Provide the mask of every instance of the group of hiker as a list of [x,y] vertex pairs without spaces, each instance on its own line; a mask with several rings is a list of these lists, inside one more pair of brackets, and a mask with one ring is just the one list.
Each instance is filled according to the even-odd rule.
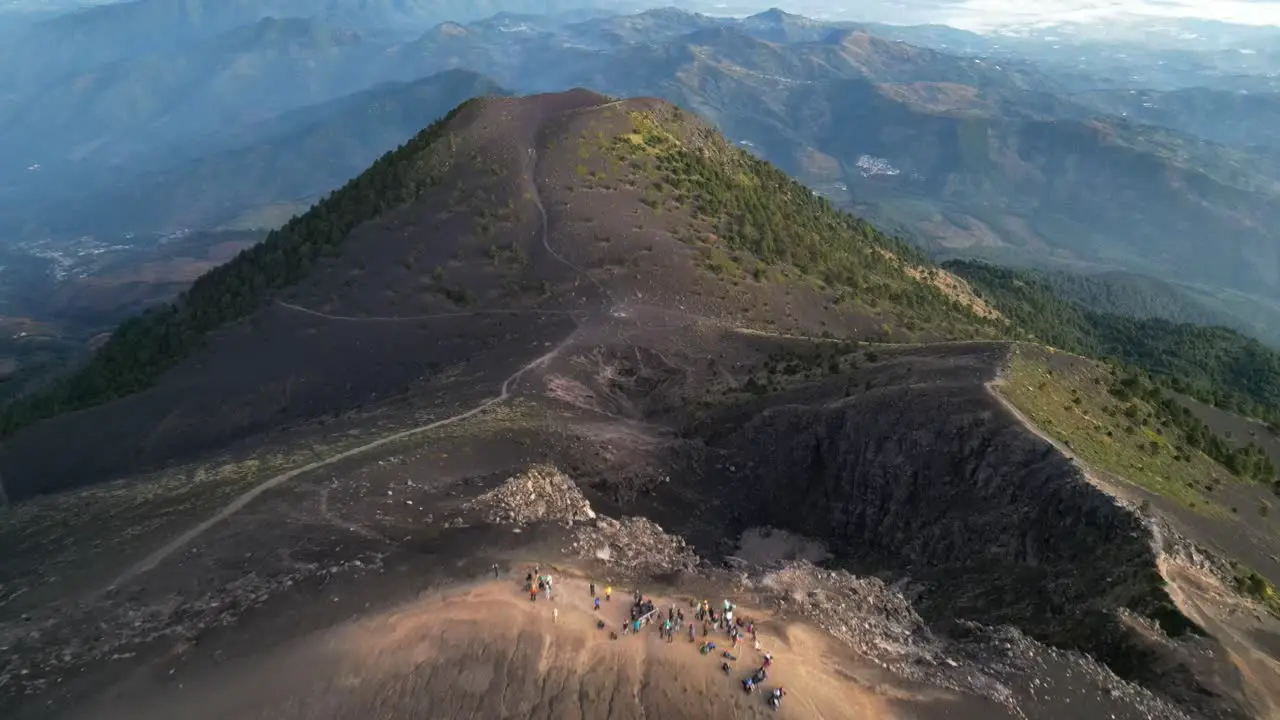
[[552,599],[553,582],[550,573],[542,574],[539,567],[535,566],[530,569],[526,576],[526,589],[530,594],[530,601],[536,601],[539,593],[543,593],[548,600]]
[[[703,635],[707,635],[712,626],[727,633],[732,643],[732,650],[737,650],[739,644],[747,634],[751,635],[754,650],[758,653],[761,649],[754,621],[750,618],[735,618],[736,606],[726,599],[719,611],[704,600],[694,616],[703,622]],[[742,681],[744,692],[751,694],[766,681],[773,659],[772,653],[765,651],[762,665]],[[777,709],[786,693],[785,688],[779,686],[768,693],[767,701],[771,707]],[[724,650],[721,655],[727,660],[721,664],[721,669],[727,674],[733,670],[728,661],[738,660],[730,650]],[[707,641],[699,650],[705,655],[715,648],[715,642]]]
[[[736,651],[747,635],[751,637],[754,650],[759,652],[761,648],[754,621],[750,618],[735,617],[736,606],[726,598],[718,609],[706,601],[688,603],[693,610],[692,618],[686,618],[684,609],[672,604],[664,611],[650,598],[637,589],[633,594],[628,619],[622,623],[621,635],[639,634],[644,626],[657,623],[660,636],[670,644],[677,635],[687,632],[688,643],[695,644],[697,627],[701,626],[701,636],[706,639],[699,646],[699,652],[705,656],[717,649],[716,643],[710,636],[713,629],[724,633],[732,645],[730,649],[723,650],[721,668],[728,675],[733,669],[729,662],[739,659],[731,651]],[[529,593],[531,601],[537,601],[539,593],[551,600],[554,586],[551,574],[542,572],[539,566],[531,566],[525,578],[525,588]],[[770,652],[764,652],[762,665],[742,681],[744,691],[751,694],[765,682],[774,658]],[[787,691],[780,686],[770,691],[766,697],[768,704],[776,710]],[[589,583],[589,592],[593,602],[593,610],[599,612],[601,605],[601,595],[597,593],[596,582]],[[611,601],[612,586],[606,586],[602,594],[605,602]],[[596,627],[602,630],[608,626],[603,619],[597,619]],[[618,639],[619,633],[611,630],[610,639]],[[553,614],[558,622],[558,609]]]
[[[726,599],[719,611],[706,600],[701,603],[689,603],[695,608],[693,618],[686,623],[684,610],[673,603],[663,614],[654,602],[637,590],[634,594],[629,619],[623,623],[623,634],[638,634],[643,626],[660,621],[659,635],[669,643],[687,626],[688,642],[695,643],[697,623],[701,623],[702,637],[707,638],[713,629],[724,632],[732,643],[732,650],[736,650],[740,642],[749,634],[756,652],[761,650],[754,619],[735,617],[736,606]],[[750,694],[765,681],[773,661],[772,653],[764,652],[762,665],[743,681],[744,691]],[[767,701],[772,708],[779,708],[786,689],[778,686],[767,694]],[[727,675],[733,669],[729,662],[738,660],[730,650],[723,650],[721,668]],[[707,655],[717,648],[715,641],[708,638],[699,647],[700,654]],[[597,625],[603,629],[605,623],[601,620]],[[612,632],[611,637],[616,639],[617,634]],[[594,596],[594,582],[591,590]]]

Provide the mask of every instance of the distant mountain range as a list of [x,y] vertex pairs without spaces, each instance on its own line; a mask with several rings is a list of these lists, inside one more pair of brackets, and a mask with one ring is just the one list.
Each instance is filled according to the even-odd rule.
[[617,12],[635,11],[642,7],[629,1],[604,3],[596,0],[475,0],[465,3],[443,3],[436,0],[133,0],[103,4],[51,18],[34,26],[19,41],[0,50],[0,87],[28,87],[65,75],[93,69],[110,62],[167,51],[182,50],[226,32],[269,18],[308,18],[328,25],[372,32],[386,37],[409,38],[441,22],[477,20],[505,12],[558,14],[598,6]]
[[867,27],[880,36],[949,52],[1005,62],[1029,62],[1082,90],[1101,88],[1126,89],[1138,87],[1165,90],[1201,86],[1230,91],[1280,91],[1280,28],[1232,24],[1184,18],[1134,20],[1130,17],[1126,23],[1082,23],[1012,29],[1000,33],[980,34],[941,25],[908,26],[873,24]]
[[[944,256],[961,255],[1076,270],[1128,270],[1229,291],[1280,299],[1280,96],[1199,88],[1160,91],[1083,86],[1071,73],[1021,60],[951,54],[901,41],[912,33],[937,45],[973,35],[947,29],[900,29],[813,20],[774,10],[742,19],[719,18],[668,8],[631,15],[498,15],[474,22],[444,22],[412,35],[387,33],[388,17],[400,12],[427,19],[425,3],[368,2],[361,22],[349,5],[302,0],[220,4],[197,22],[193,12],[176,12],[173,0],[142,0],[45,22],[26,37],[55,55],[81,37],[88,49],[116,27],[168,27],[164,42],[124,58],[120,47],[63,58],[73,65],[112,60],[32,89],[12,82],[0,116],[6,139],[25,159],[0,175],[9,233],[98,233],[271,223],[340,183],[467,93],[525,93],[584,87],[618,96],[658,96],[710,118],[730,137],[842,204]],[[307,10],[306,18],[266,18]]]
[[1099,111],[1126,117],[1136,122],[1171,128],[1215,142],[1273,153],[1280,151],[1280,126],[1274,120],[1280,116],[1280,92],[1251,92],[1196,87],[1164,91],[1132,89],[1126,90],[1098,90],[1077,94],[1072,98]]
[[[463,101],[474,96],[510,94],[494,82],[468,71],[454,70],[408,83],[388,83],[333,101],[296,110],[211,138],[202,155],[167,164],[164,159],[182,151],[175,147],[144,156],[137,166],[148,169],[122,184],[109,172],[97,179],[85,202],[98,232],[125,233],[137,228],[215,227],[226,224],[255,226],[265,217],[277,225],[351,178],[352,169],[366,166]],[[72,201],[67,195],[52,194],[47,201],[53,206]],[[52,228],[70,232],[86,226],[75,222]],[[56,211],[51,206],[43,211],[51,218]]]

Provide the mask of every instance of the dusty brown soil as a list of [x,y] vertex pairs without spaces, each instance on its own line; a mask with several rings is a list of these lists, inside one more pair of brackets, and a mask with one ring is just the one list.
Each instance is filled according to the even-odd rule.
[[1181,562],[1165,560],[1162,570],[1169,581],[1171,590],[1180,607],[1223,644],[1229,663],[1241,672],[1242,680],[1238,691],[1245,695],[1262,718],[1280,718],[1280,660],[1274,640],[1278,625],[1274,617],[1267,615],[1224,588],[1221,582],[1210,573]]
[[[688,327],[694,321],[641,310],[578,336],[580,342],[518,380],[511,397],[479,414],[327,463],[274,484],[274,470],[248,471],[242,479],[224,478],[242,494],[193,494],[187,504],[175,504],[167,494],[189,482],[202,489],[214,475],[197,472],[166,485],[126,484],[105,495],[64,496],[69,505],[44,517],[51,524],[23,539],[24,562],[4,579],[15,594],[6,601],[3,629],[40,674],[21,682],[29,698],[10,697],[4,706],[22,711],[13,717],[47,717],[38,703],[57,701],[50,707],[83,712],[85,702],[109,692],[143,701],[172,668],[179,685],[217,686],[216,657],[235,657],[234,666],[283,668],[277,685],[295,696],[310,694],[358,714],[381,691],[427,704],[448,668],[484,652],[478,639],[424,678],[378,674],[341,697],[289,674],[284,648],[292,647],[351,617],[378,617],[386,598],[401,599],[414,583],[396,566],[487,567],[486,552],[532,541],[530,531],[514,535],[509,527],[482,528],[465,512],[466,502],[537,462],[576,456],[595,458],[592,467],[626,484],[614,468],[635,470],[632,499],[617,495],[614,507],[628,514],[646,514],[692,538],[714,558],[737,549],[714,550],[732,516],[686,462],[677,482],[663,482],[664,457],[680,458],[690,442],[663,426],[682,417],[685,392],[713,392],[717,377],[733,386],[746,370],[728,361],[716,368],[689,355],[708,349],[744,359],[776,352],[780,341],[762,334],[744,335],[714,326],[637,347],[616,343],[634,323],[665,321],[670,328]],[[918,669],[912,686],[888,670],[872,676],[887,703],[937,696],[952,698],[940,717],[977,707],[988,717],[1012,706],[1033,717],[1078,717],[1080,707],[1118,718],[1183,717],[1078,655],[1052,651],[1017,635],[978,643],[974,652],[956,650]],[[957,344],[923,348],[883,348],[852,377],[870,405],[856,415],[880,421],[891,457],[938,460],[965,457],[909,428],[973,394],[981,395],[1003,350],[996,344]],[[924,489],[886,500],[894,515],[869,522],[862,548],[878,552],[887,581],[898,580],[902,566],[887,546],[890,531],[918,538],[945,525],[943,516],[908,532],[908,522],[924,522],[912,502],[925,502]],[[927,600],[932,607],[963,600],[963,614],[974,613],[995,588],[972,573],[936,577]],[[803,401],[823,405],[849,387],[849,379],[824,373],[820,379],[758,401],[757,413],[778,402],[794,411]],[[475,374],[440,380],[472,388],[471,405],[435,408],[434,422],[467,413],[500,386],[499,365],[486,372],[491,381],[477,388]],[[1001,704],[943,691],[929,678],[942,678],[949,658],[977,680],[964,687],[988,688]],[[87,571],[95,577],[70,594],[84,597],[117,577],[118,592],[97,598],[97,609],[47,604],[67,595],[73,579]],[[1026,446],[1027,460],[1049,490],[1068,492],[1045,450]],[[1058,525],[1033,521],[1010,547],[1068,547],[1069,541],[1036,539]],[[812,543],[799,538],[783,547],[753,548],[759,562],[811,551]],[[907,482],[898,459],[886,457],[867,466],[894,471],[881,479],[902,490]],[[874,614],[845,623],[847,632],[879,634],[884,621]],[[1004,495],[987,506],[992,523],[1020,518]],[[1038,580],[1012,559],[995,563],[1006,574],[1012,566],[1028,578],[1021,595],[1033,599]],[[273,713],[283,699],[258,693],[249,679],[244,696]],[[976,428],[996,429],[990,411],[967,400]],[[957,558],[975,558],[966,538],[956,530],[948,535]],[[904,453],[893,444],[901,437],[914,437],[930,453]],[[701,579],[712,598],[726,591],[731,578]],[[311,617],[327,605],[330,592],[344,611],[338,617]],[[1016,491],[1030,509],[1031,476],[1023,473]],[[800,498],[791,493],[773,503],[775,517]],[[63,563],[55,568],[39,563],[55,545]],[[854,433],[866,448],[881,437],[866,429]],[[577,645],[569,644],[558,658],[579,663]],[[367,420],[336,423],[331,432],[367,426]],[[63,526],[69,507],[86,516],[69,527]],[[968,439],[957,428],[954,441],[984,447],[992,444]],[[942,475],[928,469],[929,487],[943,488]],[[28,623],[11,614],[20,606],[36,616]],[[485,701],[466,695],[456,701],[463,709]],[[925,702],[912,713],[923,718],[938,704]],[[338,450],[315,447],[313,458],[333,457]],[[243,503],[235,499],[265,483],[269,486]],[[1005,462],[983,461],[992,473],[1011,467]],[[996,610],[1016,619],[1023,610],[1011,605]],[[952,468],[945,477],[952,483],[969,476]],[[742,421],[729,418],[719,427],[731,433]],[[1010,658],[989,650],[1003,644],[1014,649]],[[996,488],[1007,487],[997,474],[982,482]],[[932,552],[942,546],[927,542],[911,552]],[[687,592],[689,578],[667,580]],[[139,671],[148,679],[141,685],[128,685]],[[116,509],[106,518],[91,514],[108,506]],[[607,487],[589,487],[593,503]],[[21,664],[4,668],[16,680]],[[963,515],[974,528],[975,507]],[[852,479],[879,477],[867,469]],[[594,481],[596,477],[576,471],[569,475]],[[73,654],[70,660],[58,659],[63,647]],[[785,443],[765,443],[782,453]],[[1017,430],[1001,421],[1002,433]],[[752,492],[768,493],[766,482]],[[268,441],[263,450],[283,447]],[[371,440],[352,438],[357,447]]]
[[[598,614],[592,611],[585,581],[560,581],[554,601],[530,602],[516,577],[430,596],[388,612],[337,626],[205,674],[183,674],[181,681],[137,682],[71,718],[302,718],[417,717],[423,712],[438,717],[549,718],[630,718],[653,717],[741,718],[774,716],[760,694],[746,695],[738,682],[761,662],[761,655],[744,646],[731,674],[722,672],[720,652],[702,656],[684,635],[671,644],[660,639],[653,628],[611,641],[609,633],[621,626],[628,606],[620,591]],[[899,718],[890,699],[858,681],[868,668],[819,632],[795,623],[761,634],[762,647],[774,653],[775,665],[767,687],[785,686],[789,694],[778,717],[815,718]],[[606,630],[596,628],[597,617],[606,621]]]

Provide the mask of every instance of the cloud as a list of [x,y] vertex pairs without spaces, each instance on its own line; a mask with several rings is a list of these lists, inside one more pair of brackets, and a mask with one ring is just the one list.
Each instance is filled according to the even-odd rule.
[[1274,0],[1041,0],[1033,4],[1025,0],[961,0],[940,10],[945,24],[964,29],[982,31],[1009,26],[1038,26],[1065,23],[1090,23],[1147,18],[1191,18],[1257,26],[1280,26],[1280,1]]

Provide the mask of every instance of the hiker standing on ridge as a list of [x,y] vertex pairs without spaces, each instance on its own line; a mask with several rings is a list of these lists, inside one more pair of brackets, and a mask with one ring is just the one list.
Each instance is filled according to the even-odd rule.
[[596,596],[596,586],[593,580],[589,585],[589,591],[591,596],[594,597]]

